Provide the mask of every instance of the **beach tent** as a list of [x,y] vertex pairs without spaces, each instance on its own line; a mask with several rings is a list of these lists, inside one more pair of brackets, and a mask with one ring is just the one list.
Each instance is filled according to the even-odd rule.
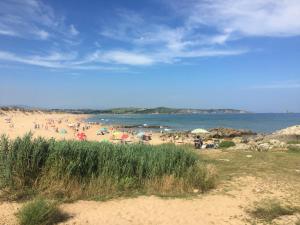
[[199,128],[192,130],[191,133],[194,134],[203,134],[210,133],[206,130],[201,128]]
[[77,134],[77,135],[78,140],[82,140],[80,141],[86,140],[87,137],[85,133],[81,132]]
[[60,134],[66,134],[67,132],[67,130],[65,129],[61,129],[60,132]]

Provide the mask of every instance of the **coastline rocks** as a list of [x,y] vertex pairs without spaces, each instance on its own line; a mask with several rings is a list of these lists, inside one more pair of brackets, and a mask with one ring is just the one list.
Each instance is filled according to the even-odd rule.
[[122,128],[137,128],[152,129],[164,129],[168,128],[167,129],[171,127],[165,126],[153,125],[141,124],[137,124],[135,125],[124,125],[119,127]]
[[236,146],[234,146],[227,149],[229,150],[241,150],[252,151],[265,152],[273,150],[286,150],[287,148],[287,144],[278,140],[274,139],[272,139],[268,141],[259,141],[251,140],[247,143],[236,143]]
[[293,126],[280,130],[277,131],[272,134],[277,135],[300,135],[300,125],[297,125]]
[[232,138],[245,136],[256,135],[256,133],[251,131],[252,130],[240,130],[229,128],[214,128],[209,130],[210,134],[211,137],[216,138]]
[[269,140],[274,139],[285,142],[294,141],[300,141],[300,125],[296,125],[294,126],[288,127],[284,129],[279,130],[265,137],[267,138],[264,139]]

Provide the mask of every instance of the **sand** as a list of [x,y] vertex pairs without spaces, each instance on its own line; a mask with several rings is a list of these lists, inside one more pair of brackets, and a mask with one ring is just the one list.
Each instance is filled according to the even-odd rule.
[[[248,176],[239,178],[220,184],[218,188],[206,194],[201,194],[197,197],[189,199],[176,198],[164,199],[153,196],[143,196],[135,198],[123,199],[117,199],[104,202],[88,201],[77,201],[73,203],[66,203],[59,206],[64,212],[68,213],[70,217],[67,221],[60,223],[60,225],[155,225],[205,225],[214,224],[219,225],[232,224],[236,225],[251,224],[250,217],[247,211],[253,206],[254,202],[266,198],[275,198],[279,199],[290,198],[290,193],[286,192],[284,188],[285,183],[278,183],[255,177]],[[0,204],[0,225],[16,225],[17,221],[15,214],[23,203],[12,203],[5,202]],[[282,218],[282,224],[290,224],[285,222],[292,218]]]
[[[247,209],[255,202],[267,197],[283,198],[291,194],[283,191],[284,183],[268,181],[253,177],[242,177],[218,185],[218,188],[206,194],[200,194],[197,198],[187,199],[178,198],[164,199],[153,196],[141,196],[136,198],[124,199],[117,199],[105,202],[87,201],[79,201],[72,203],[65,203],[60,206],[63,211],[69,214],[72,217],[60,225],[119,225],[142,225],[201,225],[214,224],[218,225],[227,224],[250,224]],[[81,115],[37,112],[33,113],[26,113],[15,111],[2,114],[0,112],[0,134],[5,134],[12,138],[21,136],[30,131],[33,133],[34,137],[41,136],[46,138],[67,139],[76,139],[76,133],[67,124],[80,122],[87,127],[88,123],[81,122],[88,117],[85,115]],[[15,214],[22,205],[22,203],[0,201],[0,225],[14,225],[18,223]],[[88,140],[100,141],[104,139],[107,139],[113,142],[119,142],[111,140],[111,134],[100,136],[96,135],[96,131],[103,126],[94,124],[89,129],[85,131]],[[158,134],[153,134],[153,140],[149,143],[154,144],[163,143]],[[63,128],[67,130],[67,134],[62,134],[55,132],[56,128],[59,130]],[[53,127],[49,126],[48,129],[44,129],[48,120],[53,120]],[[281,224],[289,224],[287,222],[290,218],[283,218]],[[41,129],[34,129],[34,124],[39,124]],[[132,136],[129,138],[134,142],[139,141]],[[9,124],[7,118],[11,118]]]
[[[87,140],[94,141],[98,141],[107,140],[114,143],[120,143],[119,137],[113,138],[112,131],[108,134],[102,135],[98,135],[96,134],[99,129],[105,127],[111,129],[114,127],[98,124],[90,124],[84,121],[89,117],[86,115],[82,115],[62,113],[29,112],[13,111],[8,112],[2,111],[2,114],[0,111],[0,135],[3,134],[7,135],[11,138],[15,138],[23,135],[29,132],[32,132],[33,136],[36,137],[40,136],[48,139],[53,138],[60,140],[64,139],[68,140],[77,139],[76,134],[78,133],[72,128],[68,126],[71,124],[81,123],[81,125],[78,132],[83,132],[87,135]],[[152,139],[148,144],[161,144],[165,142],[160,137],[160,133],[151,133]],[[125,139],[130,143],[135,143],[141,140],[134,135],[129,135],[129,139]],[[61,134],[60,131],[64,129],[68,132],[65,134]],[[119,136],[123,133],[120,129],[115,128],[114,131],[120,131],[121,134]],[[35,125],[39,125],[41,127],[39,129],[35,129]],[[90,128],[84,130],[84,132],[82,128],[85,126]]]

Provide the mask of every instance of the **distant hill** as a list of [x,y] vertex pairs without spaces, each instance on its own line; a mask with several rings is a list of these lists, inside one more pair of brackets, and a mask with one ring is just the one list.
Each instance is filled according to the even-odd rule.
[[66,110],[52,109],[55,111],[61,111],[73,113],[77,113],[98,114],[233,114],[250,113],[248,112],[243,110],[229,109],[193,109],[177,108],[157,107],[155,108],[117,108],[102,110],[83,109],[79,110]]
[[198,109],[176,108],[161,107],[151,108],[137,108],[133,107],[125,108],[117,108],[101,110],[95,109],[43,109],[27,107],[9,106],[11,107],[1,107],[2,111],[13,110],[17,110],[29,112],[29,111],[33,111],[56,112],[66,113],[81,114],[235,114],[250,113],[244,110],[230,109]]

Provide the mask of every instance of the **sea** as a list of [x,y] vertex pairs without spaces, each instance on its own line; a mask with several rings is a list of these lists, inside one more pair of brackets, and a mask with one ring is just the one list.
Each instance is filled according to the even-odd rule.
[[300,113],[253,113],[249,114],[98,114],[93,116],[88,119],[89,122],[98,122],[102,124],[115,125],[140,126],[135,129],[143,129],[144,126],[157,126],[157,130],[180,131],[189,131],[198,128],[209,129],[211,128],[222,127],[238,129],[245,129],[260,133],[270,133],[280,129],[295,125],[300,125]]

